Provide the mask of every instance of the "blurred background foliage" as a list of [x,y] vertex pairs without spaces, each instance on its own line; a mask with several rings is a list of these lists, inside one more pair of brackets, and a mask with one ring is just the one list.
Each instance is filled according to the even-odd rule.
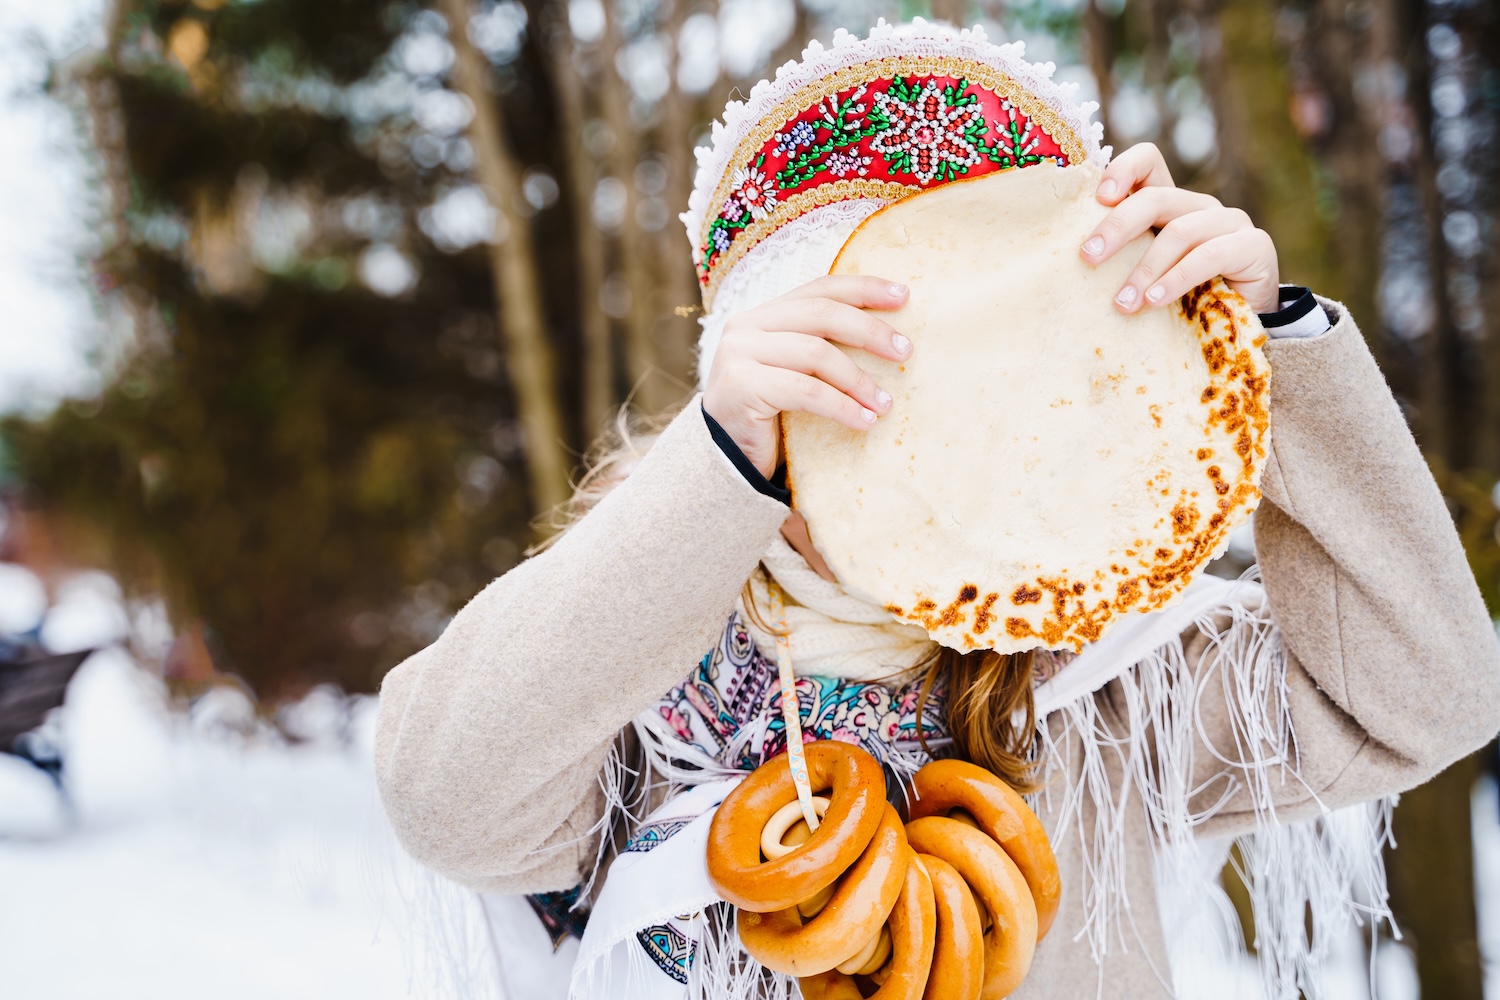
[[[30,554],[108,567],[132,592],[162,596],[178,630],[200,637],[214,671],[235,673],[271,699],[329,680],[360,692],[439,633],[451,613],[538,538],[535,518],[563,500],[582,453],[624,400],[649,413],[680,403],[691,390],[697,290],[680,225],[699,145],[723,102],[798,53],[805,39],[917,15],[986,25],[994,37],[1020,37],[1100,105],[1111,143],[1156,142],[1179,180],[1244,208],[1277,239],[1284,277],[1350,304],[1398,396],[1447,496],[1489,606],[1500,610],[1500,277],[1496,246],[1500,103],[1500,11],[1495,0],[441,0],[116,0],[103,49],[55,66],[51,90],[75,104],[98,157],[104,242],[93,268],[99,308],[126,337],[99,396],[0,424],[9,496]],[[1392,885],[1430,996],[1479,996],[1474,920],[1448,903],[1469,896],[1467,793],[1478,760],[1407,797]]]

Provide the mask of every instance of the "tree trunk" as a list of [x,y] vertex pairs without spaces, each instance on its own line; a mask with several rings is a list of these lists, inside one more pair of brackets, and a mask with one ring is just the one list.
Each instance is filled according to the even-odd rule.
[[[1488,200],[1488,231],[1492,236],[1484,248],[1479,270],[1480,279],[1484,374],[1480,420],[1475,452],[1476,466],[1493,477],[1500,476],[1500,187],[1500,138],[1492,138],[1489,154],[1479,158],[1482,169],[1477,186],[1486,196],[1475,205],[1481,211]],[[1479,79],[1489,81],[1492,88],[1500,81],[1500,5],[1491,2],[1475,11],[1481,21],[1474,35],[1479,63]],[[1491,128],[1500,131],[1500,108],[1492,96],[1486,109],[1491,119]]]
[[932,0],[931,5],[932,16],[935,20],[944,21],[960,27],[966,26],[965,21],[967,4],[962,0]]
[[[1483,976],[1475,911],[1469,796],[1480,766],[1477,754],[1454,765],[1424,786],[1404,795],[1394,817],[1398,848],[1390,857],[1392,903],[1400,928],[1409,935],[1416,956],[1422,995],[1457,1000],[1478,1000],[1483,994]],[[1433,144],[1430,63],[1426,40],[1430,21],[1424,0],[1398,0],[1396,9],[1414,125],[1415,151],[1412,176],[1420,199],[1434,320],[1420,347],[1418,437],[1436,470],[1459,470],[1464,467],[1452,421],[1463,375],[1457,354],[1458,343],[1448,293],[1449,255],[1442,232],[1443,204],[1436,186],[1437,161]]]
[[1483,978],[1475,912],[1469,796],[1479,772],[1479,755],[1467,757],[1422,786],[1403,794],[1393,818],[1397,846],[1388,857],[1391,896],[1399,927],[1416,957],[1421,996],[1446,1000],[1483,1000]]
[[554,75],[559,101],[559,127],[564,131],[573,226],[583,352],[581,406],[585,438],[590,441],[604,429],[614,405],[614,364],[610,322],[600,306],[604,279],[604,249],[601,234],[592,218],[592,201],[598,178],[594,160],[582,141],[585,111],[583,82],[574,63],[575,45],[564,15],[553,29],[549,48],[554,58]]
[[1114,96],[1113,69],[1117,53],[1116,36],[1119,17],[1105,14],[1098,5],[1097,0],[1089,0],[1084,12],[1083,27],[1088,64],[1097,84],[1099,105],[1098,119],[1109,129],[1109,116]]
[[1215,0],[1196,0],[1195,13],[1201,38],[1199,75],[1213,113],[1215,125],[1216,151],[1213,175],[1215,193],[1225,204],[1241,208],[1257,219],[1259,193],[1250,175],[1246,129],[1248,125],[1248,112],[1240,103],[1225,64],[1229,59],[1220,22],[1220,4]]
[[1217,122],[1219,195],[1226,203],[1242,208],[1276,240],[1283,279],[1318,288],[1329,288],[1335,279],[1329,227],[1318,211],[1315,166],[1289,118],[1287,72],[1275,35],[1275,8],[1259,0],[1221,0],[1216,15],[1199,16],[1205,27],[1201,74]]
[[619,74],[616,60],[623,45],[617,10],[611,3],[605,3],[606,27],[601,51],[602,67],[600,86],[601,111],[614,137],[609,170],[626,187],[625,213],[617,234],[618,265],[629,294],[629,305],[623,318],[626,370],[631,383],[631,398],[639,410],[654,414],[662,411],[678,396],[678,391],[664,375],[652,328],[656,301],[654,278],[651,269],[651,250],[636,217],[640,201],[633,176],[639,163],[637,130],[630,113],[631,95],[629,85]]
[[1384,360],[1385,339],[1376,296],[1380,278],[1384,211],[1384,160],[1376,142],[1380,126],[1373,112],[1355,98],[1354,80],[1361,67],[1379,65],[1390,54],[1375,50],[1370,26],[1356,22],[1346,0],[1319,0],[1320,16],[1309,32],[1313,62],[1322,79],[1323,91],[1330,103],[1330,124],[1326,160],[1336,186],[1339,209],[1334,235],[1338,265],[1336,284],[1320,291],[1343,301],[1353,312],[1378,362]]
[[1146,41],[1143,57],[1144,82],[1156,109],[1157,121],[1155,141],[1173,178],[1180,182],[1184,174],[1184,165],[1177,153],[1174,138],[1177,116],[1168,95],[1172,77],[1169,25],[1179,12],[1176,0],[1146,0],[1127,9],[1137,11],[1141,31]]
[[[690,120],[691,98],[677,87],[674,73],[672,86],[661,102],[659,135],[668,171],[663,197],[673,209],[672,217],[656,235],[661,280],[657,308],[660,358],[667,372],[687,386],[694,385],[697,336],[700,328],[696,320],[701,294],[691,256],[691,245],[674,215],[687,206],[696,171]],[[677,45],[687,4],[676,2],[668,27],[670,34],[669,65],[676,66]]]
[[501,106],[488,85],[489,63],[467,37],[470,12],[470,0],[441,0],[440,7],[448,21],[455,54],[453,83],[471,102],[475,112],[467,134],[473,146],[477,175],[497,213],[509,221],[507,238],[491,245],[489,251],[507,368],[525,438],[531,502],[536,513],[546,512],[569,497],[569,469],[557,399],[553,362],[541,296],[541,287],[528,220],[515,209],[522,202],[520,167],[505,142]]
[[1450,395],[1456,373],[1450,363],[1456,348],[1456,333],[1448,294],[1449,258],[1442,231],[1443,215],[1442,198],[1436,186],[1437,161],[1433,147],[1430,62],[1425,39],[1429,23],[1424,0],[1402,0],[1399,8],[1405,42],[1404,61],[1408,83],[1408,98],[1414,117],[1415,150],[1413,178],[1421,204],[1433,314],[1433,325],[1424,338],[1423,367],[1420,373],[1418,439],[1427,454],[1439,456],[1452,468],[1464,467],[1456,452],[1457,443],[1450,418]]

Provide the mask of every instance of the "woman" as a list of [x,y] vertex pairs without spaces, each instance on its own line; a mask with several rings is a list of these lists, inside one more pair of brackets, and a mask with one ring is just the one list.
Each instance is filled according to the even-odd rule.
[[[1137,145],[1105,168],[1096,197],[1112,210],[1079,251],[1095,264],[1150,228],[1160,233],[1114,301],[1123,313],[1157,308],[1219,274],[1259,312],[1270,337],[1272,442],[1255,529],[1264,588],[1252,582],[1100,690],[1038,718],[1030,657],[943,652],[840,589],[777,482],[779,413],[799,409],[863,429],[889,414],[891,398],[834,343],[899,360],[922,348],[880,318],[908,293],[878,276],[820,277],[851,228],[902,188],[929,187],[959,173],[1105,160],[1095,124],[1015,48],[921,22],[809,50],[727,113],[702,164],[688,223],[707,303],[701,392],[567,534],[476,596],[434,644],[391,672],[384,682],[377,751],[380,791],[397,834],[417,860],[487,894],[532,893],[549,931],[579,930],[589,897],[607,898],[619,872],[706,808],[683,787],[748,769],[779,749],[773,637],[757,611],[770,579],[789,595],[787,622],[800,699],[816,703],[805,730],[858,741],[899,773],[940,743],[1016,782],[1043,784],[1038,810],[1052,837],[1066,890],[1062,909],[1017,996],[1157,996],[1172,988],[1152,863],[1218,838],[1241,837],[1241,853],[1268,884],[1256,894],[1263,967],[1275,991],[1295,996],[1299,978],[1314,974],[1324,928],[1308,943],[1302,915],[1347,916],[1350,875],[1363,872],[1381,910],[1377,827],[1356,859],[1331,832],[1330,810],[1379,799],[1420,783],[1500,730],[1500,651],[1442,499],[1353,321],[1342,306],[1280,284],[1274,245],[1242,212],[1175,186],[1157,149]],[[702,992],[715,945],[710,908],[638,928],[623,967],[645,952],[669,981]],[[786,989],[784,982],[735,983],[745,996]],[[592,971],[574,978],[575,994],[602,988]],[[609,994],[672,995],[634,982]],[[597,906],[587,934],[623,905]],[[651,785],[642,760],[669,780]],[[939,140],[910,138],[931,125]]]

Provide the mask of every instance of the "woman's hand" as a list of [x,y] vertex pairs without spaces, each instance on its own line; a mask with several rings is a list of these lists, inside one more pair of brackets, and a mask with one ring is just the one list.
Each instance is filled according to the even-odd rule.
[[1244,211],[1226,207],[1212,196],[1176,188],[1158,147],[1142,142],[1119,154],[1106,170],[1096,193],[1097,200],[1113,209],[1080,248],[1084,260],[1096,264],[1106,260],[1129,241],[1154,227],[1159,233],[1114,299],[1118,309],[1126,313],[1170,302],[1205,281],[1222,274],[1229,286],[1241,293],[1256,312],[1275,312],[1279,305],[1277,252],[1268,233],[1256,227]]
[[780,460],[779,414],[785,410],[811,412],[856,429],[866,429],[890,408],[891,399],[856,362],[835,346],[835,342],[900,362],[911,356],[911,342],[882,320],[862,309],[895,309],[907,302],[906,286],[867,276],[824,276],[749,311],[732,316],[726,322],[705,384],[703,409],[719,423],[762,474],[771,477]]

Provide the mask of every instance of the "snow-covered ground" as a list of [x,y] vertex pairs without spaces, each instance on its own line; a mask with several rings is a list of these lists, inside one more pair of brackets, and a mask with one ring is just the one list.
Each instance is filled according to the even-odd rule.
[[[45,776],[18,763],[0,772],[0,821],[32,836],[0,841],[0,993],[14,1000],[65,1000],[101,997],[169,999],[211,992],[217,998],[393,998],[409,996],[399,933],[382,923],[385,874],[377,870],[391,859],[378,817],[369,753],[372,700],[355,701],[347,741],[334,732],[321,742],[293,747],[266,733],[245,735],[217,723],[195,726],[193,717],[167,715],[151,680],[121,653],[92,657],[73,683],[62,721],[68,748],[68,786],[75,815],[70,822]],[[212,711],[244,720],[250,705],[237,692],[226,692]]]
[[374,700],[319,687],[268,722],[238,686],[219,686],[187,705],[172,705],[160,680],[125,653],[126,647],[164,653],[171,634],[158,608],[129,606],[108,575],[81,572],[55,586],[50,603],[40,581],[23,567],[0,564],[0,633],[32,635],[53,652],[100,648],[80,669],[40,735],[63,750],[65,795],[42,770],[0,753],[0,997],[4,1000],[185,1000],[210,995],[219,1000],[299,1000],[485,997],[497,992],[477,898],[423,871],[400,850],[382,816],[373,778]]

